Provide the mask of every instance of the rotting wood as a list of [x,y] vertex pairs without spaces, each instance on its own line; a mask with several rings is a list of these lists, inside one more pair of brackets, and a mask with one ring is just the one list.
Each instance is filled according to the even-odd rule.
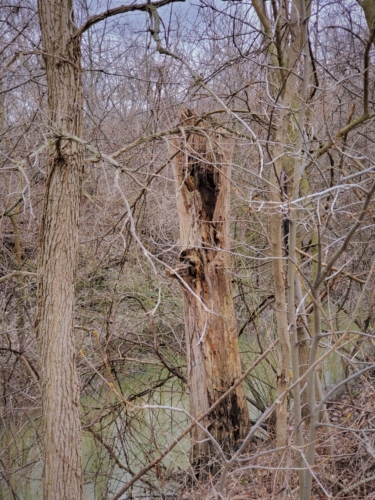
[[[201,134],[191,133],[174,140],[171,147],[171,153],[177,153],[172,162],[177,194],[177,204],[180,226],[180,240],[181,250],[178,264],[174,271],[183,284],[185,326],[188,362],[188,379],[190,398],[190,412],[195,418],[203,413],[241,377],[241,370],[236,321],[233,302],[231,278],[228,270],[230,266],[229,245],[230,180],[231,172],[232,144],[217,127],[207,133],[207,124],[199,118],[199,123],[205,129]],[[244,437],[250,426],[244,387],[240,384],[230,396],[209,415],[202,422],[227,453],[233,450]],[[214,454],[212,446],[201,429],[197,427],[192,430],[193,445],[191,452],[191,460],[198,473]],[[198,118],[187,108],[180,111],[180,118],[186,126],[197,125]]]

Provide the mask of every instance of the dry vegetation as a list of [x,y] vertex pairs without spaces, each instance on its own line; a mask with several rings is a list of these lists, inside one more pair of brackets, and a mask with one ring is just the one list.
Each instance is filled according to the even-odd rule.
[[[317,449],[317,458],[314,472],[319,483],[314,486],[311,498],[315,500],[322,500],[330,497],[355,500],[364,499],[371,499],[375,497],[374,450],[374,413],[373,409],[374,391],[374,374],[372,373],[345,389],[328,403],[328,409],[332,426],[328,432],[323,428],[319,431]],[[277,461],[272,458],[272,450],[274,446],[274,438],[263,440],[256,440],[251,446],[251,455],[256,457],[250,460],[248,454],[244,455],[242,465],[233,469],[228,479],[225,493],[227,497],[234,500],[280,498],[295,499],[299,498],[297,473],[292,470],[277,471]],[[209,485],[196,484],[182,491],[177,497],[188,500],[201,498],[205,500],[215,499],[215,491],[219,486],[218,478],[212,477]],[[293,440],[289,439],[288,460],[294,460]],[[330,455],[330,446],[334,444],[334,455]],[[279,489],[280,479],[283,486]]]
[[[112,6],[80,0],[74,3],[75,25],[81,27],[83,122],[81,137],[72,137],[50,120],[47,102],[46,58],[42,47],[38,7],[35,1],[0,2],[3,31],[0,41],[0,379],[0,499],[42,499],[43,423],[45,406],[43,350],[37,342],[36,312],[41,309],[40,286],[41,222],[50,179],[51,150],[58,144],[81,149],[83,161],[75,285],[74,340],[72,347],[80,392],[84,500],[167,499],[375,499],[375,400],[374,121],[375,92],[373,64],[375,32],[370,1],[263,1],[178,3],[155,10],[151,8],[111,16]],[[183,293],[176,269],[195,291],[196,281],[185,278],[194,265],[181,259],[184,244],[176,202],[183,185],[196,189],[191,159],[208,160],[190,144],[212,140],[214,133],[218,143],[224,138],[233,148],[228,242],[224,273],[232,291],[244,381],[252,430],[237,457],[224,438],[215,450],[213,430],[220,420],[207,417],[200,435],[207,437],[211,454],[198,480],[192,454],[194,433],[186,431],[191,424],[191,359],[187,353]],[[190,165],[175,188],[172,144],[181,146],[180,161]],[[217,151],[211,158],[210,168],[222,172],[226,164]],[[56,374],[63,375],[66,364],[51,351]],[[219,252],[217,231],[205,254]],[[181,118],[181,106],[193,109],[195,118]],[[225,352],[229,345],[215,340],[212,350]],[[198,335],[206,342],[204,322],[201,315]],[[196,230],[203,217],[193,215],[191,225]],[[203,254],[200,234],[193,248]],[[201,406],[192,417],[199,417],[208,409]],[[71,445],[80,452],[79,440]]]

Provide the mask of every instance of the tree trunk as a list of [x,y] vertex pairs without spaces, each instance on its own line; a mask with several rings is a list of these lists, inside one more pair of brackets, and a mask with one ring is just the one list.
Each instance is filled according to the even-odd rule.
[[375,19],[375,4],[373,0],[361,0],[363,1],[359,2],[363,9],[370,33],[373,28],[373,24]]
[[[204,412],[235,383],[241,373],[236,321],[232,296],[231,278],[228,269],[230,265],[229,241],[230,184],[232,147],[219,133],[207,132],[207,123],[199,122],[200,126],[206,127],[206,132],[189,134],[184,142],[175,140],[172,151],[177,153],[173,163],[173,168],[177,191],[177,204],[180,226],[180,262],[175,271],[183,281],[184,309],[188,365],[188,375],[190,398],[190,412],[195,417]],[[244,388],[242,384],[217,408],[207,418],[203,423],[227,453],[235,448],[249,430],[249,417]],[[196,427],[193,433],[192,464],[198,468],[206,463],[213,453],[212,446],[208,441],[200,442],[208,436]],[[180,115],[191,116],[183,125],[195,124],[197,120],[189,110],[183,110]]]
[[39,0],[39,13],[45,64],[47,73],[49,124],[54,137],[50,139],[47,163],[47,175],[45,188],[43,212],[40,230],[40,251],[38,267],[38,308],[36,322],[37,339],[40,358],[44,456],[44,473],[43,478],[44,500],[79,500],[82,496],[81,439],[79,408],[79,386],[75,363],[74,330],[75,291],[80,195],[82,171],[82,148],[76,142],[59,138],[59,132],[80,136],[82,125],[82,95],[79,40],[72,37],[74,30],[72,0]]

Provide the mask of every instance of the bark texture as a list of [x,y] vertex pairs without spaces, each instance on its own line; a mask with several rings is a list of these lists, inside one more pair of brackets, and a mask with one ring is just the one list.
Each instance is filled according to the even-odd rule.
[[373,24],[375,19],[375,2],[372,0],[363,0],[359,2],[363,9],[368,26],[370,32],[373,28]]
[[[241,370],[236,321],[232,296],[232,285],[228,269],[230,265],[229,244],[230,183],[231,171],[232,145],[217,132],[209,131],[208,124],[201,121],[202,133],[191,133],[182,140],[174,141],[173,152],[178,152],[173,162],[173,167],[177,190],[177,204],[180,226],[180,262],[175,271],[185,283],[183,287],[185,324],[188,364],[188,374],[191,415],[197,416],[205,411],[225,392],[231,387],[241,374]],[[233,449],[249,430],[249,417],[244,389],[241,384],[203,423],[226,451]],[[193,434],[192,461],[195,466],[204,465],[212,454],[211,443],[198,441],[208,438],[201,429],[195,428]],[[180,115],[192,117],[183,124],[192,125],[198,122],[189,110],[183,110]]]
[[82,125],[82,98],[79,41],[72,36],[75,30],[71,0],[39,0],[38,4],[48,90],[49,123],[53,136],[49,145],[43,212],[40,231],[40,250],[38,272],[38,308],[36,322],[37,337],[40,359],[43,426],[44,464],[43,487],[45,500],[79,500],[82,496],[81,437],[79,410],[79,386],[75,363],[74,330],[75,291],[80,195],[82,171],[82,149],[76,142],[59,139],[59,132],[80,136]]

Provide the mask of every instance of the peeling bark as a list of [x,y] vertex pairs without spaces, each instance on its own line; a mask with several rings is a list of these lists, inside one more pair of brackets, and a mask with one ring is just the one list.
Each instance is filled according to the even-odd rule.
[[[241,370],[236,321],[232,296],[232,285],[228,269],[230,265],[229,244],[230,179],[231,171],[232,145],[217,131],[207,133],[207,123],[198,122],[202,127],[202,134],[190,134],[184,141],[174,140],[172,153],[179,151],[173,162],[173,168],[177,192],[177,206],[180,224],[180,241],[181,245],[180,262],[175,271],[187,286],[183,286],[185,326],[188,362],[188,374],[191,414],[195,417],[204,412],[224,393],[231,387],[241,374]],[[241,384],[203,423],[227,453],[235,448],[249,429],[249,417],[244,389]],[[196,427],[193,432],[192,463],[198,468],[206,463],[213,454],[212,446],[209,441],[198,442],[208,437],[203,431]],[[189,124],[195,124],[196,119],[189,110],[184,110],[186,116],[190,116]]]

